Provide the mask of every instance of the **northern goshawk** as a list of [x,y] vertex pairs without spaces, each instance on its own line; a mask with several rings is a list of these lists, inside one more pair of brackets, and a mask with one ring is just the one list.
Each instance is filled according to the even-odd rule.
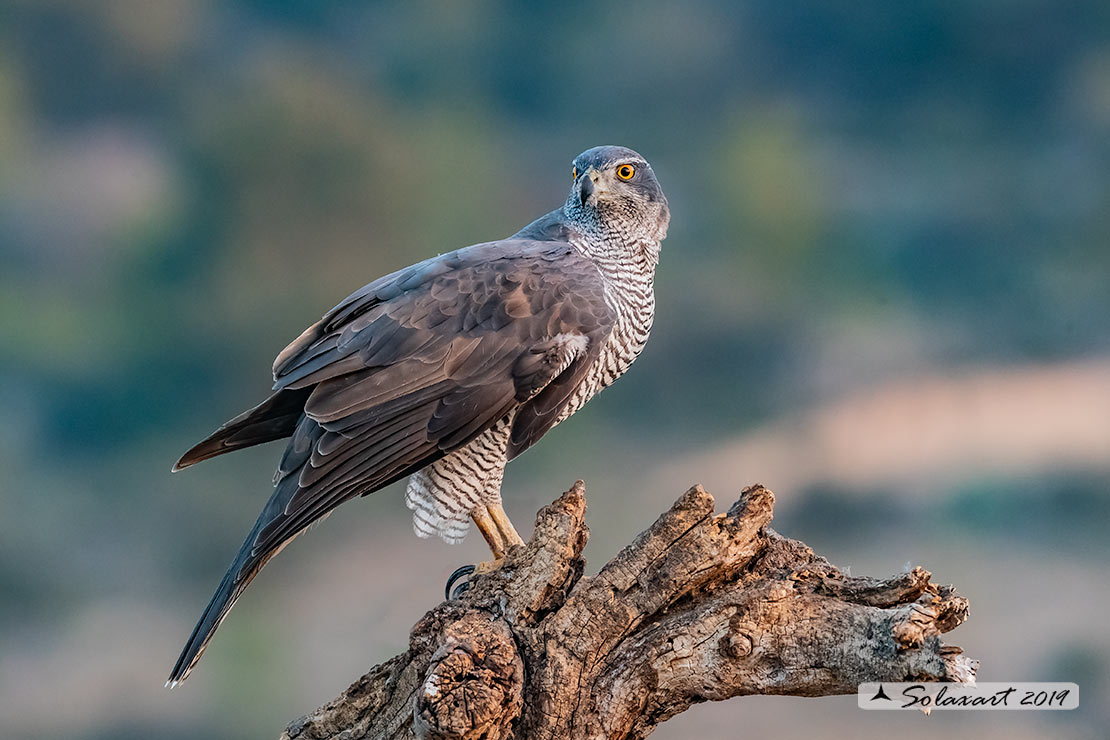
[[231,420],[183,455],[175,470],[224,453],[291,436],[276,473],[274,491],[192,633],[167,682],[174,686],[189,675],[216,629],[250,581],[288,542],[342,503],[410,475],[406,496],[417,535],[459,542],[473,519],[498,560],[521,539],[501,507],[500,488],[505,465],[624,373],[645,346],[654,317],[654,274],[669,221],[669,205],[649,164],[631,149],[604,145],[584,152],[573,161],[573,186],[565,204],[503,240],[471,246],[421,262],[370,283],[340,303],[281,352],[273,365],[275,393],[261,404]]

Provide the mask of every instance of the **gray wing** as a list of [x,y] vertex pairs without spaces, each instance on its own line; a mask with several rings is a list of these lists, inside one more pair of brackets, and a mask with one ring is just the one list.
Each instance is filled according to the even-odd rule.
[[250,580],[285,543],[347,499],[372,492],[419,469],[475,438],[515,408],[524,421],[517,452],[549,429],[587,367],[592,364],[614,325],[597,268],[567,243],[513,239],[468,248],[426,261],[371,283],[342,302],[287,347],[274,362],[275,390],[305,398],[302,414],[280,464],[273,493],[178,661],[170,680],[181,680],[195,663],[215,628]]
[[[254,550],[262,555],[349,497],[372,492],[469,442],[517,406],[552,406],[552,398],[543,394],[553,380],[560,389],[596,356],[613,324],[597,268],[568,244],[511,240],[473,247],[428,261],[364,288],[334,309],[281,353],[274,364],[275,390],[296,390],[314,386],[304,406],[305,414],[279,467],[275,502],[284,504],[261,529]],[[586,337],[577,356],[567,358],[564,337]]]

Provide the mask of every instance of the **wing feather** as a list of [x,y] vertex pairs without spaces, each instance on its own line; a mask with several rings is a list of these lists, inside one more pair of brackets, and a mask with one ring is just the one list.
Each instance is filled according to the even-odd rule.
[[274,491],[175,665],[171,680],[181,680],[191,670],[217,626],[250,581],[275,554],[299,533],[347,499],[374,491],[425,466],[465,444],[514,410],[530,420],[513,439],[518,447],[533,443],[546,428],[610,333],[613,322],[597,267],[568,243],[513,239],[471,247],[426,261],[369,284],[332,309],[280,353],[274,362],[274,387],[279,393],[296,392],[304,402],[302,416],[282,420],[292,437],[277,469]]

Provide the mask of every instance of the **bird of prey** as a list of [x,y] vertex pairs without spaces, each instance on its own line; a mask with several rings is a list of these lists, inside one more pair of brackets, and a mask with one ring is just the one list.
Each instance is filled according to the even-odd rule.
[[189,675],[219,624],[253,578],[291,540],[342,503],[410,475],[406,495],[417,535],[459,542],[473,520],[497,559],[522,541],[500,505],[504,466],[625,372],[646,344],[654,315],[654,274],[669,221],[669,206],[649,162],[629,148],[604,146],[587,150],[573,161],[573,185],[565,203],[506,239],[471,246],[427,260],[369,283],[337,305],[281,352],[273,365],[274,393],[262,403],[231,420],[183,455],[175,471],[224,453],[291,436],[277,470],[273,492],[189,638],[166,683],[174,686]]

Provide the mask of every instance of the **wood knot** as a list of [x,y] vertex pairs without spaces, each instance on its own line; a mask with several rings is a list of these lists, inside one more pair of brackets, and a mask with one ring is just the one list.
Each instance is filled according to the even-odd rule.
[[741,658],[749,656],[752,653],[753,645],[752,639],[745,633],[733,630],[730,630],[723,646],[727,655],[734,658]]
[[414,732],[421,740],[502,740],[511,736],[511,725],[522,709],[523,666],[510,630],[502,620],[492,619],[488,613],[474,611],[450,625],[444,634],[442,643],[433,656],[424,680],[417,692],[414,705]]
[[921,647],[925,642],[926,638],[937,632],[935,622],[937,615],[936,610],[917,603],[913,603],[899,610],[895,615],[892,626],[892,635],[897,645],[900,650]]

